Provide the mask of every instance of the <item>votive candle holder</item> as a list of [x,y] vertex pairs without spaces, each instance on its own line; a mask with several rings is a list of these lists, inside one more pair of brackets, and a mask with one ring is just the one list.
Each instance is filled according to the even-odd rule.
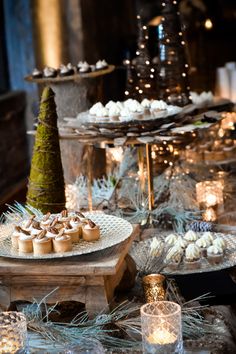
[[7,312],[1,312],[0,315],[0,354],[20,354],[27,353],[27,347],[28,343],[27,338],[27,324],[25,315],[20,312],[11,311]]
[[159,301],[157,302],[149,303],[141,307],[141,320],[142,332],[143,354],[183,354],[182,324],[181,319],[181,307],[176,303],[168,301]]

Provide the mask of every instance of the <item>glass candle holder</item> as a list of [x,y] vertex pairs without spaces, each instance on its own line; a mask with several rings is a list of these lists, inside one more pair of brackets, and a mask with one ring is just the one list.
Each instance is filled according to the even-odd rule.
[[105,354],[105,351],[100,341],[90,338],[82,338],[77,344],[69,345],[63,352],[63,354]]
[[20,354],[27,353],[27,324],[25,316],[23,313],[17,312],[11,311],[13,312],[4,312],[0,313],[0,354]]
[[146,354],[183,354],[182,326],[181,317],[181,307],[177,304],[173,302],[165,301],[158,301],[160,302],[155,302],[144,305],[141,308],[141,321],[142,331],[143,353]]
[[196,194],[197,202],[198,202],[200,206],[207,207],[211,207],[217,205],[223,204],[223,189],[222,182],[218,180],[219,181],[206,181],[200,182],[196,184]]
[[161,301],[165,300],[166,292],[165,280],[165,276],[160,274],[149,274],[151,275],[144,276],[142,282],[143,280],[143,285],[145,298],[146,302],[151,303],[149,302]]

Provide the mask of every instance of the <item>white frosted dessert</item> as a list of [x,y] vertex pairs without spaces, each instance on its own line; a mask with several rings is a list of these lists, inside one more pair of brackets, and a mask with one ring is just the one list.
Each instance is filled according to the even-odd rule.
[[176,242],[178,237],[174,234],[172,233],[170,234],[165,238],[165,243],[170,246],[176,245],[175,244]]
[[196,242],[196,245],[201,249],[201,253],[203,257],[206,257],[207,253],[207,248],[211,245],[211,241],[209,239],[203,237],[199,238]]
[[198,237],[197,233],[191,230],[190,230],[186,232],[184,236],[184,239],[189,242],[195,242],[198,238]]
[[207,248],[207,258],[209,262],[210,263],[214,265],[214,264],[218,264],[222,262],[223,258],[223,249],[220,247],[216,245],[211,245],[211,246]]
[[217,237],[217,238],[213,240],[213,246],[215,246],[220,247],[224,252],[226,248],[226,243],[222,237]]
[[162,100],[154,100],[151,102],[150,109],[150,110],[153,115],[160,112],[160,111],[165,110],[166,110],[168,105]]
[[214,238],[211,232],[205,232],[202,234],[202,238],[209,240],[211,243],[212,244],[214,240]]
[[200,261],[201,255],[201,251],[199,247],[195,244],[193,243],[188,245],[185,251],[185,265],[187,268],[188,269],[195,269],[199,268],[201,264]]
[[94,104],[89,110],[89,114],[92,115],[96,116],[97,110],[101,108],[103,108],[103,106],[101,102],[98,102]]
[[151,242],[150,245],[150,253],[152,257],[160,255],[163,249],[164,245],[162,241],[158,239],[156,238],[158,237],[153,237]]
[[53,78],[57,76],[57,71],[53,68],[49,67],[45,67],[43,71],[43,76],[46,78]]
[[82,63],[81,64],[78,70],[79,70],[79,73],[89,73],[91,70],[90,66],[86,61]]
[[174,245],[176,246],[171,247],[168,252],[166,256],[166,262],[171,269],[177,269],[182,259],[184,252],[184,251],[180,246]]
[[185,249],[187,247],[188,243],[183,237],[179,236],[176,241],[175,244],[177,247],[182,247],[180,248]]

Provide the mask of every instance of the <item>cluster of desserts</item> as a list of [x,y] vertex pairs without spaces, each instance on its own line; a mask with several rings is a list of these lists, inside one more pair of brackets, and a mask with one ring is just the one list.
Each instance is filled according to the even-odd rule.
[[48,213],[40,219],[33,215],[27,220],[24,220],[20,225],[16,225],[11,237],[12,247],[22,253],[34,253],[34,255],[40,255],[53,252],[60,253],[71,251],[74,243],[79,243],[81,239],[82,239],[88,242],[98,240],[100,237],[100,230],[99,226],[79,212],[72,212],[68,213],[67,210],[63,210],[60,214],[52,214]]
[[221,140],[217,139],[213,142],[210,140],[204,143],[200,143],[197,147],[187,146],[185,152],[185,157],[188,162],[193,163],[199,162],[200,163],[204,161],[222,161],[235,158],[236,146],[233,139],[223,139]]
[[134,99],[128,99],[124,102],[116,101],[118,102],[110,101],[104,106],[101,102],[98,102],[91,107],[89,111],[90,118],[96,121],[127,121],[135,119],[141,119],[155,117],[159,113],[165,111],[169,113],[173,112],[177,113],[181,110],[177,107],[169,105],[162,100],[151,100],[144,98],[141,103]]
[[155,256],[156,255],[160,254],[163,248],[166,247],[167,249],[166,262],[170,269],[175,270],[179,268],[180,264],[184,264],[184,269],[197,269],[201,267],[201,260],[206,259],[209,263],[213,265],[218,264],[223,261],[224,254],[226,250],[226,244],[223,238],[219,236],[214,236],[211,232],[197,233],[189,229],[183,236],[177,235],[173,233],[166,236],[164,242],[159,240],[155,238],[152,240],[151,247],[154,251]]
[[89,64],[85,61],[81,61],[75,66],[74,66],[70,63],[66,64],[68,65],[61,64],[59,68],[57,69],[50,67],[45,67],[42,71],[35,68],[32,73],[32,77],[36,79],[39,78],[53,78],[58,77],[56,76],[63,77],[73,75],[77,73],[83,74],[105,69],[108,67],[108,63],[104,60],[98,60],[95,65],[91,65]]

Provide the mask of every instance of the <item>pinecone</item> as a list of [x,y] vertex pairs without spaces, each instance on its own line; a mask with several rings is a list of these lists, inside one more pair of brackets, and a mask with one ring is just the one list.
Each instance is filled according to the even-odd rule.
[[214,226],[211,222],[201,221],[193,221],[195,222],[191,222],[187,227],[188,230],[192,230],[196,232],[200,232],[213,231],[213,226]]

